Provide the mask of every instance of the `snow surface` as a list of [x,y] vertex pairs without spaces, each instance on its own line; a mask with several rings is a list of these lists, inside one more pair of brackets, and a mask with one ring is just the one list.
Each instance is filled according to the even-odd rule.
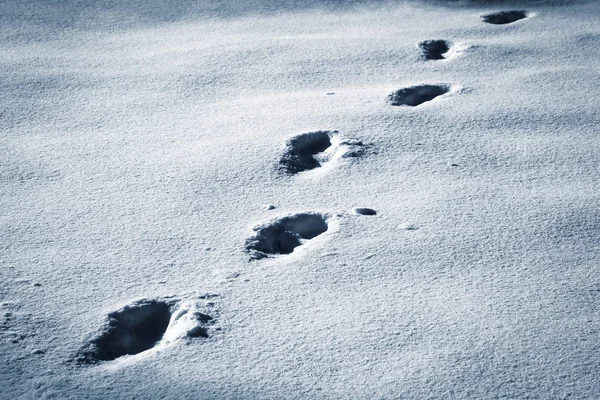
[[[9,0],[0,2],[0,149],[0,398],[174,398],[178,399],[347,398],[471,398],[600,399],[600,202],[599,198],[600,4],[594,1],[457,2],[217,1],[96,1]],[[205,335],[187,335],[196,323],[192,313],[174,312],[164,337],[150,350],[104,362],[80,363],[76,355],[106,328],[107,317],[142,303],[176,298],[183,310],[198,310],[212,318]],[[258,227],[296,215],[327,215],[328,229],[285,254],[253,259],[245,246]],[[345,159],[324,152],[322,168],[282,175],[280,161],[292,137],[323,130],[364,143],[365,152]],[[391,106],[387,96],[404,88],[444,83],[452,86],[451,92],[416,106]],[[418,45],[428,40],[444,40],[452,46],[443,60],[427,60]],[[485,23],[480,16],[510,10],[525,10],[528,17],[502,26]],[[357,208],[371,208],[377,215],[359,215]]]

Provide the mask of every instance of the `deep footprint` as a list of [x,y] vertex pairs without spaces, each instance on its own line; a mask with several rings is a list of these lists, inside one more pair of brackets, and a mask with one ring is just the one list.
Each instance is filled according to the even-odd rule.
[[526,11],[522,10],[517,10],[515,11],[504,11],[483,15],[482,18],[484,22],[492,24],[506,24],[514,22],[527,17]]
[[374,209],[363,207],[354,207],[352,210],[353,213],[358,215],[373,216],[377,214],[377,213]]
[[417,106],[421,104],[432,100],[437,97],[449,92],[451,87],[449,84],[438,84],[436,85],[422,85],[404,88],[398,90],[392,93],[388,97],[388,102],[393,106]]
[[107,319],[100,332],[83,347],[78,354],[77,361],[84,363],[94,363],[113,360],[126,355],[135,355],[151,349],[162,341],[168,343],[186,337],[208,337],[207,325],[213,322],[211,317],[198,311],[196,307],[189,302],[178,303],[178,301],[152,299],[154,300],[141,300],[108,314]]
[[323,152],[331,146],[331,135],[337,132],[325,131],[318,131],[299,135],[288,140],[286,144],[286,149],[280,161],[281,166],[289,173],[292,174],[320,167],[321,163],[315,158],[316,154]]
[[450,47],[449,42],[442,40],[427,40],[422,42],[418,45],[421,50],[424,57],[429,60],[438,60],[445,59],[444,54],[449,51]]
[[254,228],[256,235],[246,240],[246,249],[252,259],[260,259],[268,257],[271,255],[286,254],[292,253],[296,247],[300,246],[309,240],[327,231],[328,227],[325,216],[315,213],[301,213],[278,219],[270,223]]
[[317,131],[302,134],[289,139],[286,143],[286,148],[280,160],[280,166],[282,170],[289,174],[293,174],[317,168],[337,157],[347,158],[360,156],[363,152],[363,143],[355,139],[339,140],[338,131]]
[[113,312],[108,315],[106,324],[99,335],[89,343],[88,348],[83,351],[82,360],[88,362],[109,361],[125,355],[134,355],[152,348],[161,340],[169,324],[171,316],[171,304],[162,301],[152,300],[143,300]]

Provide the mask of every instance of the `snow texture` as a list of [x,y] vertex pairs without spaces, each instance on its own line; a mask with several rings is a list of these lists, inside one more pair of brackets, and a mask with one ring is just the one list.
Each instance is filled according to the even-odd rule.
[[[410,0],[308,0],[141,1],[5,0],[0,9],[0,399],[600,399],[600,135],[600,2],[568,0]],[[516,20],[511,12],[520,10],[527,17]]]

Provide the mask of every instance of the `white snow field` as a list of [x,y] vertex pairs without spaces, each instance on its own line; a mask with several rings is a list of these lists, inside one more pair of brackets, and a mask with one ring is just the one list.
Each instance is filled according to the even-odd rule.
[[599,399],[600,393],[600,1],[453,2],[335,1],[150,1],[0,0],[0,399]]

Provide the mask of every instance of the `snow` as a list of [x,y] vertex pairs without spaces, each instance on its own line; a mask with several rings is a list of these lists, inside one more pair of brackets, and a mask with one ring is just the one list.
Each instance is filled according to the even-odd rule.
[[[44,0],[0,2],[1,121],[0,194],[0,398],[366,398],[598,398],[600,394],[600,288],[599,111],[600,4],[592,1],[466,2],[306,2],[253,0],[248,2],[57,2]],[[105,361],[80,362],[80,352],[104,334],[110,317],[144,304],[166,304],[170,314],[134,320],[133,327],[170,318],[162,336],[150,335],[151,349]],[[331,146],[309,154],[316,162],[311,170],[282,171],[282,159],[293,151],[291,138],[326,131]],[[248,242],[275,227],[299,242],[291,253],[253,257]],[[451,91],[415,106],[391,106],[387,97],[401,89],[445,84]],[[427,59],[418,44],[441,39],[451,46],[444,59]],[[499,25],[484,22],[483,15],[524,9],[527,18]],[[328,228],[313,237],[314,220],[305,216],[320,216]]]

